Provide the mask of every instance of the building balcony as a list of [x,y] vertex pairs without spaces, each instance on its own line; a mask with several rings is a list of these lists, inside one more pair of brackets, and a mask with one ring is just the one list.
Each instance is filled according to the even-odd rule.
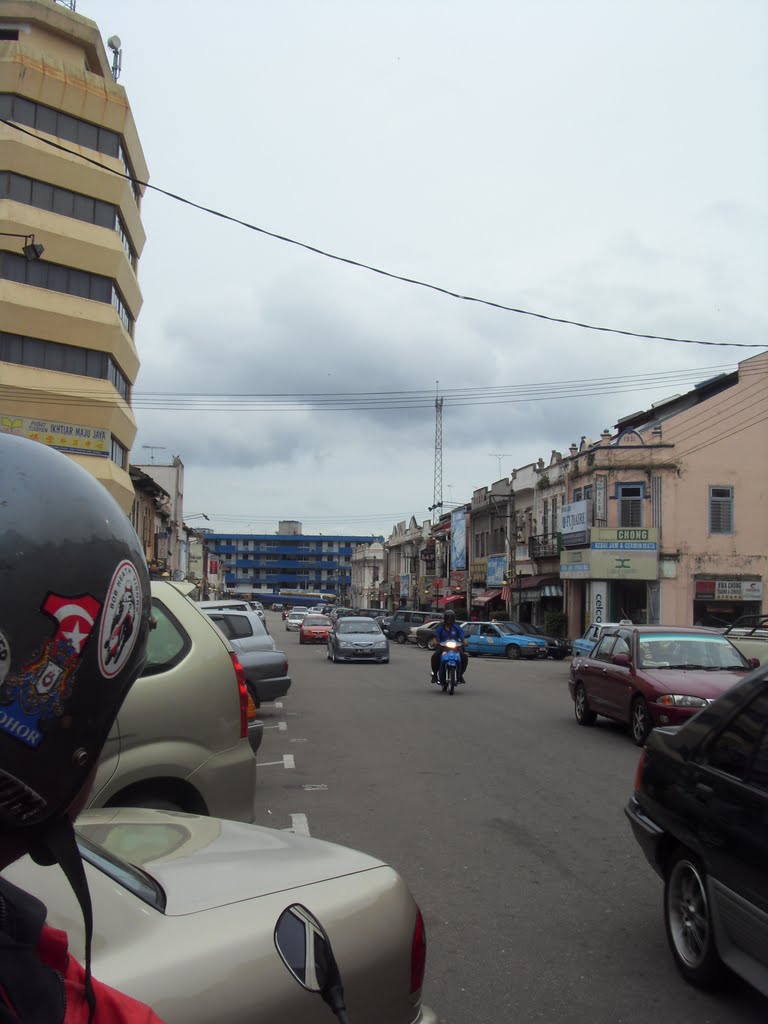
[[557,558],[559,555],[560,548],[558,535],[541,535],[530,537],[528,543],[528,557],[532,559]]

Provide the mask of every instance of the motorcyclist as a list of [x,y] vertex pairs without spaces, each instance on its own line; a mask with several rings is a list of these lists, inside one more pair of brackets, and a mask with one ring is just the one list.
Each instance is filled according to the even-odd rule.
[[460,683],[466,683],[464,676],[468,660],[465,648],[467,643],[463,629],[456,622],[455,613],[449,609],[444,613],[443,622],[435,631],[436,647],[431,659],[432,683],[437,683],[442,653],[441,644],[451,639],[458,641],[461,645],[460,655],[461,661]]
[[[67,933],[47,926],[45,905],[0,876],[0,1022],[21,1024],[161,1024],[152,1009],[90,977],[93,922],[89,891],[72,823],[87,802],[101,750],[125,696],[144,666],[151,611],[148,567],[140,542],[123,511],[99,482],[69,458],[40,443],[8,434],[0,434],[0,763],[0,872],[27,853],[40,865],[59,864],[80,903],[85,925],[84,968],[68,952]],[[117,607],[132,592],[133,628],[109,658],[104,647]]]

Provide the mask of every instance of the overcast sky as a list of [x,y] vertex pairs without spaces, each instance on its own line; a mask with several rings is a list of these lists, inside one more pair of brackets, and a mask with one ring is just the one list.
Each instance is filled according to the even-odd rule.
[[[154,184],[275,232],[393,272],[499,303],[587,323],[664,336],[758,344],[767,342],[765,284],[768,277],[768,66],[764,59],[768,6],[763,0],[618,0],[279,0],[77,0],[79,12],[123,39],[123,76]],[[351,394],[444,389],[444,499],[464,502],[479,488],[503,473],[614,425],[618,418],[682,390],[759,351],[642,340],[551,323],[455,299],[340,264],[149,193],[142,209],[148,240],[139,271],[145,302],[136,333],[142,364],[135,395],[139,432],[131,461],[150,461],[145,445],[162,446],[157,462],[179,453],[186,467],[186,513],[207,513],[220,531],[272,532],[279,518],[301,519],[307,532],[389,533],[394,522],[412,514],[426,519],[433,488],[434,411],[429,397],[420,407],[312,411],[302,399],[289,410],[236,410],[227,398],[150,410],[147,393],[164,393],[152,403],[166,407],[178,395]],[[533,390],[514,403],[457,404],[450,390],[561,383],[545,401]],[[646,387],[608,383],[577,396],[568,382],[643,375]]]

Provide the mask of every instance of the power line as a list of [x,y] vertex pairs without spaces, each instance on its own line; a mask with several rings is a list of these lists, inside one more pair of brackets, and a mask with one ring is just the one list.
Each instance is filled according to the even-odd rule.
[[382,269],[359,260],[339,255],[310,244],[264,228],[234,216],[196,202],[173,192],[140,180],[132,175],[107,166],[101,162],[36,134],[5,118],[0,118],[2,123],[51,147],[83,160],[123,178],[145,189],[149,189],[190,207],[284,243],[296,246],[321,257],[364,270],[392,280],[433,291],[455,299],[549,322],[571,326],[590,331],[612,334],[641,339],[664,341],[681,344],[762,349],[766,345],[672,337],[595,325],[533,311],[454,291],[438,285]]

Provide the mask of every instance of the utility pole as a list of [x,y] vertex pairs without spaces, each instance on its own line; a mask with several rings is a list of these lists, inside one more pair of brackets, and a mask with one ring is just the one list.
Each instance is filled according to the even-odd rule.
[[435,415],[434,465],[433,489],[432,522],[436,522],[438,514],[436,510],[442,507],[443,495],[443,447],[442,422],[443,398],[438,396],[439,380],[436,384]]

